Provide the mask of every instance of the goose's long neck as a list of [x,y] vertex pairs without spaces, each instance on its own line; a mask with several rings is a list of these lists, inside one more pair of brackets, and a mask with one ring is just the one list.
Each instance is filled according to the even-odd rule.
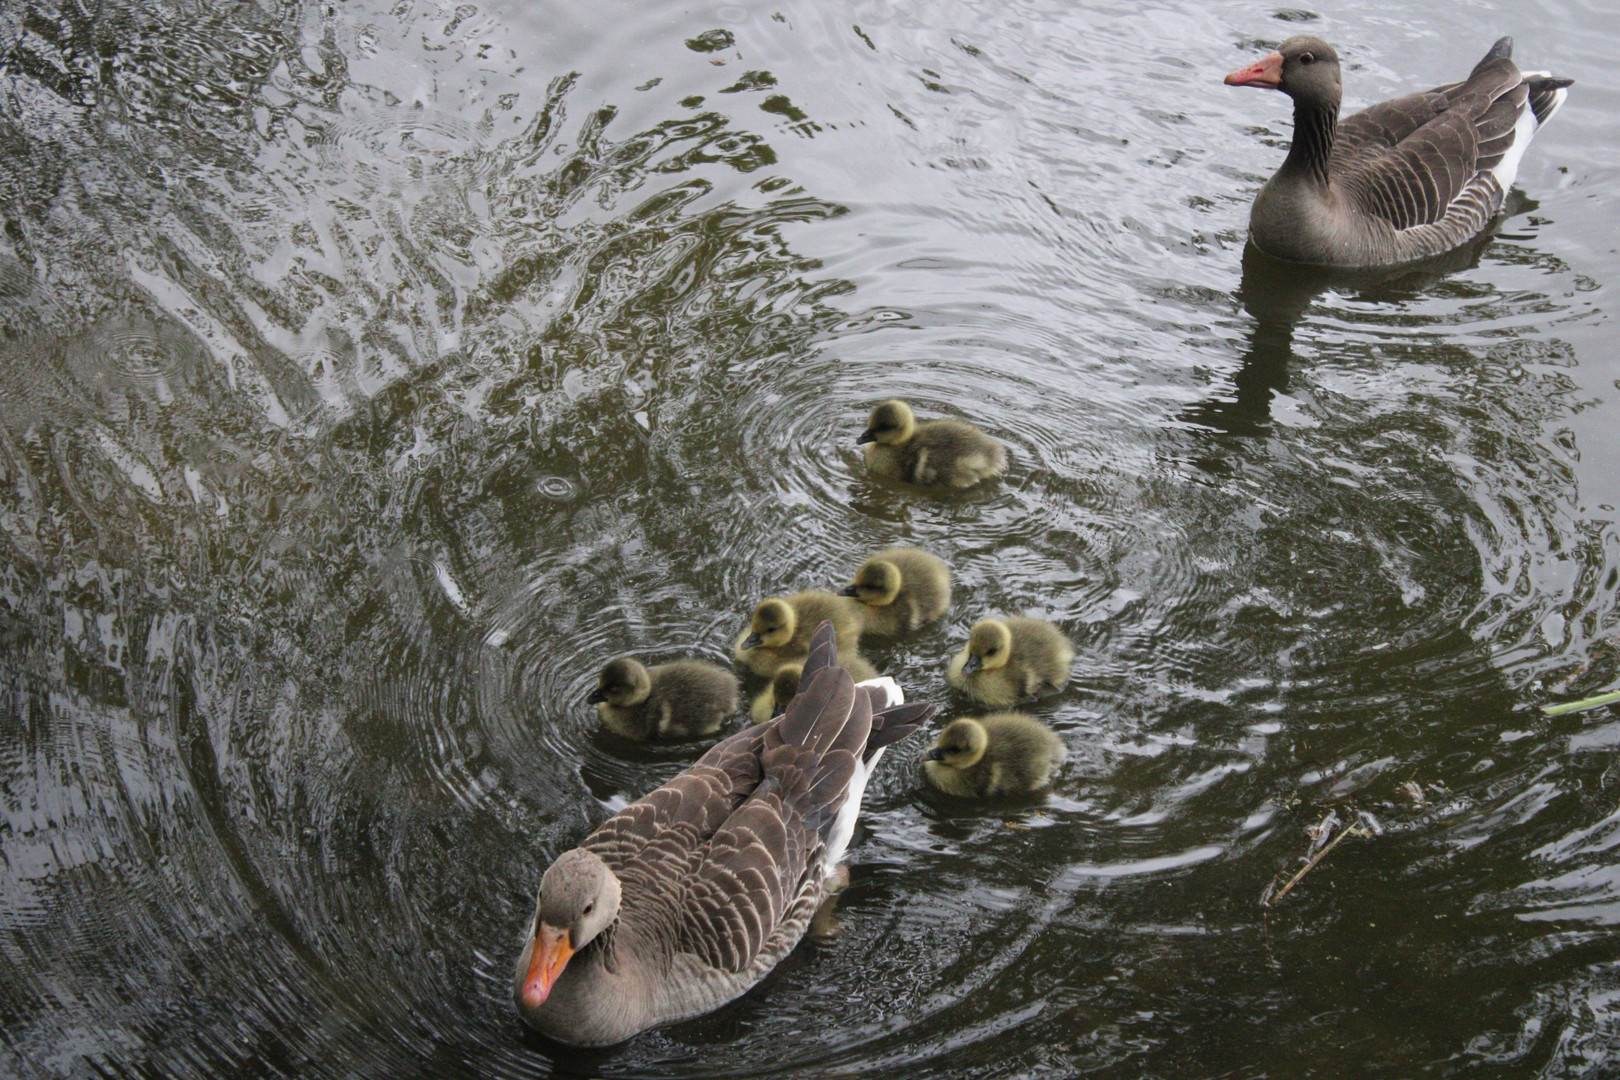
[[1295,99],[1293,139],[1288,155],[1279,173],[1306,179],[1325,188],[1329,180],[1329,161],[1334,144],[1339,108],[1339,102],[1336,96],[1332,100],[1324,101],[1301,97]]

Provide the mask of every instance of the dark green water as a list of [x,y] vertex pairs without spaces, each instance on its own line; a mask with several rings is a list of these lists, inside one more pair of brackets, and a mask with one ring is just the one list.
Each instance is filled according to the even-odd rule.
[[[1610,687],[1620,675],[1619,360],[1609,293],[1620,278],[1620,26],[1601,4],[1373,4],[1314,12],[1178,1],[1138,11],[1058,3],[514,4],[17,3],[0,12],[0,1075],[23,1077],[1604,1077],[1620,1075],[1620,719],[1613,710],[1545,720],[1536,706]],[[1027,805],[955,806],[920,787],[921,739],[889,757],[870,794],[835,938],[805,944],[755,991],[722,1012],[597,1053],[565,1052],[524,1032],[510,1006],[509,970],[541,869],[606,814],[683,766],[693,750],[636,751],[601,733],[583,698],[613,653],[725,657],[746,612],[769,592],[841,583],[869,549],[920,543],[952,563],[959,587],[945,627],[873,658],[918,696],[959,708],[942,678],[947,656],[981,614],[1027,610],[1061,622],[1080,646],[1074,684],[1036,708],[1071,748],[1054,792]],[[1448,272],[1383,283],[1330,283],[1243,262],[1247,205],[1289,136],[1282,97],[1220,86],[1221,75],[1302,28],[1340,45],[1351,106],[1458,77],[1502,33],[1516,34],[1520,61],[1580,80],[1528,155],[1501,235]],[[1014,448],[1009,477],[984,492],[933,501],[867,481],[853,443],[874,400],[893,395],[981,422]],[[1327,814],[1370,820],[1269,912],[1258,901]]]

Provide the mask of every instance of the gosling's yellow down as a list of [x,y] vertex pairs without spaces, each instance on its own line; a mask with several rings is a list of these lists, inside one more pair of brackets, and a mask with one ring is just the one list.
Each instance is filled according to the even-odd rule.
[[649,668],[631,656],[610,661],[599,675],[598,686],[586,700],[595,705],[604,725],[618,734],[639,741],[675,741],[711,735],[739,708],[738,680],[732,672],[702,661],[678,661]]
[[973,625],[967,646],[952,659],[947,674],[950,683],[974,699],[994,707],[1004,707],[1031,696],[1064,686],[1068,680],[1074,653],[1072,644],[1056,626],[1042,620],[1020,617],[985,619]]
[[1008,712],[976,718],[962,717],[945,726],[923,763],[925,776],[934,787],[951,796],[982,798],[1032,793],[1048,786],[1053,771],[1066,757],[1065,745],[1049,728],[1026,714]]
[[784,597],[773,597],[760,603],[736,643],[733,655],[757,674],[770,677],[784,664],[803,661],[807,658],[810,636],[823,620],[832,621],[840,662],[847,663],[855,654],[861,627],[861,619],[854,600],[827,592],[807,591]]
[[868,425],[856,442],[864,447],[865,462],[872,475],[927,487],[965,489],[1002,473],[1008,460],[1004,445],[968,422],[953,419],[917,420],[908,403],[893,398],[878,405],[870,415]]
[[[781,714],[798,691],[803,667],[801,663],[788,663],[779,668],[765,689],[752,700],[751,716],[754,723],[764,723]],[[857,683],[878,677],[878,671],[863,657],[856,655],[840,659],[840,665]]]
[[936,556],[916,548],[898,547],[878,552],[866,560],[857,570],[851,583],[840,592],[859,601],[864,634],[896,638],[944,615],[951,602],[951,576],[947,565]]

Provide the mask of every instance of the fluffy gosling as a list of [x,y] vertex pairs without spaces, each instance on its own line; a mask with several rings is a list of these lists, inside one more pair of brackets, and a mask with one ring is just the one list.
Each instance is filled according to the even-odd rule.
[[675,741],[712,735],[739,707],[738,681],[733,673],[714,665],[699,661],[678,661],[649,668],[630,656],[610,661],[599,674],[598,687],[586,699],[596,706],[604,725],[621,736],[640,741]]
[[1071,642],[1050,622],[1020,617],[985,619],[973,625],[967,646],[952,659],[947,674],[948,682],[974,699],[994,707],[1004,707],[1036,694],[1061,687],[1068,681],[1074,653]]
[[862,624],[856,604],[847,598],[821,591],[807,591],[784,597],[771,598],[761,602],[753,613],[750,624],[737,639],[734,656],[757,674],[770,678],[784,664],[803,661],[808,656],[810,636],[823,620],[832,620],[841,663],[847,663],[854,655]]
[[920,549],[900,547],[881,551],[867,559],[857,570],[851,583],[839,595],[854,597],[859,602],[864,634],[891,637],[899,636],[943,616],[951,601],[951,581],[949,569],[941,559]]
[[970,423],[954,419],[918,420],[907,403],[896,398],[880,403],[870,414],[868,426],[856,441],[863,449],[868,470],[876,476],[918,485],[963,489],[1000,474],[1008,462],[1005,446]]
[[1048,787],[1053,772],[1066,756],[1066,746],[1051,730],[1037,720],[1021,713],[999,713],[979,718],[958,718],[945,727],[922,763],[926,778],[937,789],[951,796],[981,798],[1032,793]]
[[[770,683],[753,701],[751,707],[751,716],[754,723],[764,723],[781,714],[798,691],[803,665],[799,663],[789,663],[778,669]],[[876,669],[863,657],[857,655],[843,657],[839,663],[857,683],[879,677]]]

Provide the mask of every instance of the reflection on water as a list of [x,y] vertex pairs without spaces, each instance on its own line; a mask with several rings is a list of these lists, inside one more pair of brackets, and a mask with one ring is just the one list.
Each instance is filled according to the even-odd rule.
[[[1619,558],[1601,443],[1571,427],[1600,402],[1604,281],[1620,267],[1585,243],[1620,175],[1611,120],[1573,100],[1527,158],[1525,181],[1542,204],[1454,263],[1389,282],[1329,280],[1243,253],[1242,220],[1272,150],[1210,86],[1252,43],[1300,18],[1347,42],[1393,92],[1450,14],[1227,16],[1197,7],[1104,17],[1059,5],[548,11],[414,2],[331,7],[22,6],[0,17],[0,641],[0,1071],[8,1075],[906,1076],[1576,1074],[1614,1046],[1612,730],[1605,714],[1541,720],[1533,704],[1613,684]],[[843,583],[866,552],[917,543],[952,563],[958,600],[938,630],[872,654],[913,695],[949,703],[944,662],[980,615],[1028,611],[1060,622],[1080,647],[1074,684],[1032,708],[1066,739],[1071,757],[1049,797],[985,808],[931,796],[903,751],[874,780],[836,935],[808,943],[735,1006],[599,1053],[566,1052],[524,1032],[509,1008],[509,964],[542,867],[602,817],[683,766],[691,748],[636,748],[602,733],[584,700],[605,657],[729,659],[729,640],[763,594]],[[898,394],[929,415],[966,415],[1009,442],[1009,475],[984,489],[932,500],[866,477],[854,441],[873,402]],[[1345,843],[1268,915],[1256,903],[1328,811],[1372,814],[1383,833]],[[1614,43],[1606,23],[1554,12],[1548,21]],[[1581,89],[1605,101],[1608,75],[1573,64]]]

